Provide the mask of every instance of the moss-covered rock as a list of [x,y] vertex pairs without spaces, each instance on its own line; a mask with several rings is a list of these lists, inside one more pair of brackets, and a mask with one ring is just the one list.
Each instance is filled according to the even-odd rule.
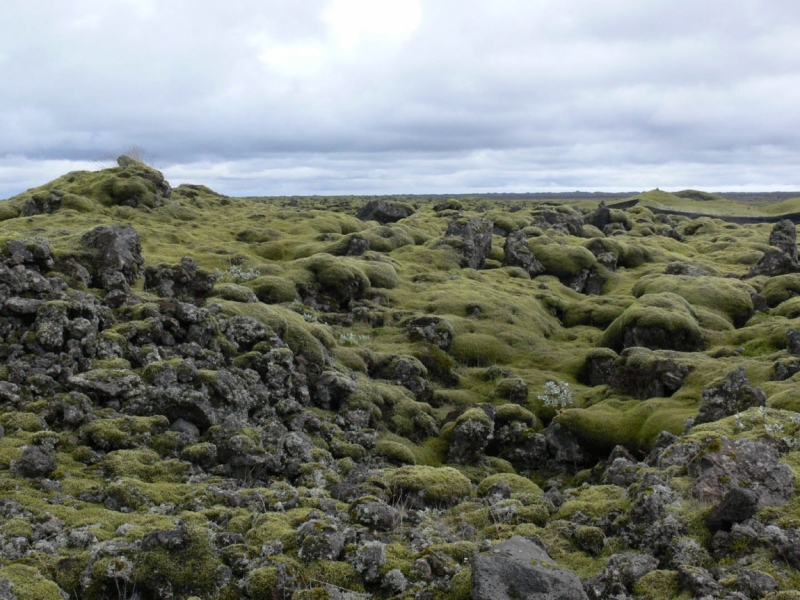
[[387,479],[390,489],[395,497],[408,499],[412,503],[421,503],[435,506],[453,504],[470,495],[473,490],[469,480],[457,470],[450,467],[433,467],[418,465],[401,467],[389,473]]
[[698,323],[696,312],[684,299],[674,293],[663,293],[643,295],[610,324],[600,341],[601,345],[611,348],[618,352],[625,348],[639,346],[655,350],[662,349],[686,351],[694,351],[702,348],[705,343],[705,337]]

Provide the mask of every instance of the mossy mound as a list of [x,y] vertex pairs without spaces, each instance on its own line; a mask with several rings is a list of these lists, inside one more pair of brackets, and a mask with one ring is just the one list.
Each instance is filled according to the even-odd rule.
[[752,297],[757,291],[751,286],[735,279],[703,276],[694,277],[677,275],[646,275],[638,280],[633,287],[632,294],[636,299],[646,294],[670,292],[681,296],[692,306],[705,308],[724,316],[736,326],[741,326],[751,318],[754,310]]
[[394,496],[399,498],[418,499],[433,506],[453,504],[472,494],[472,487],[469,479],[452,467],[432,467],[419,465],[417,466],[405,466],[390,472],[387,476],[387,481]]
[[660,432],[666,430],[676,434],[683,431],[684,421],[696,413],[696,407],[677,400],[665,399],[652,399],[643,401],[606,400],[585,409],[568,409],[556,418],[557,422],[566,426],[580,441],[582,445],[601,454],[608,453],[615,445],[621,445],[631,450],[648,450]]
[[531,245],[535,256],[543,265],[546,273],[551,274],[562,279],[578,276],[582,271],[592,268],[597,263],[594,255],[584,247],[575,245],[568,245],[535,243]]
[[705,343],[705,337],[698,323],[697,314],[684,298],[672,293],[644,294],[611,323],[601,339],[600,344],[619,352],[626,347],[641,346],[654,350],[663,349],[686,351],[694,351],[702,348]]

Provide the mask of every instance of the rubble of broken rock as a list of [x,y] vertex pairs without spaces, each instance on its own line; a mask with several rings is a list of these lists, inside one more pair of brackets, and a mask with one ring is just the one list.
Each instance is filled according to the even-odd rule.
[[665,213],[658,205],[699,213],[705,206],[689,197],[649,191],[617,208],[588,200],[554,203],[473,198],[228,198],[198,184],[171,188],[158,171],[125,156],[114,169],[72,173],[0,204],[0,599],[425,599],[800,598],[800,497],[795,486],[800,462],[800,278],[795,227],[791,221],[740,224],[720,218]]

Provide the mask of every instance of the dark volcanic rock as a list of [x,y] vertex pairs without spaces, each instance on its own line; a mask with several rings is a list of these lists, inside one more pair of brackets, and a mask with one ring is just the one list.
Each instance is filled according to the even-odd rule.
[[11,471],[25,477],[32,478],[45,477],[54,471],[56,467],[56,459],[50,454],[46,452],[41,448],[36,446],[27,446],[24,449],[20,458],[11,462]]
[[694,424],[713,422],[753,407],[764,406],[766,402],[766,395],[762,389],[751,385],[743,366],[727,374],[724,380],[716,384],[703,389],[699,412]]
[[476,555],[472,562],[472,600],[511,600],[523,598],[530,600],[587,600],[578,576],[561,568],[535,543],[520,536],[514,536],[492,549],[489,553]]
[[689,365],[643,348],[626,348],[614,363],[613,368],[613,374],[609,382],[615,389],[632,396],[644,399],[655,397],[665,397],[670,396],[680,388],[692,369]]
[[792,329],[788,329],[786,336],[786,348],[789,353],[793,355],[800,355],[800,330]]
[[522,231],[518,231],[509,234],[504,245],[504,253],[503,266],[512,266],[522,268],[532,277],[539,275],[545,271],[544,267],[536,258],[528,243],[527,239]]
[[443,318],[434,316],[423,316],[413,318],[403,323],[409,335],[409,340],[413,342],[420,341],[426,342],[442,350],[447,350],[452,342],[454,335],[454,331],[451,325]]
[[798,260],[797,236],[795,224],[788,219],[784,219],[775,225],[772,230],[769,239],[769,244],[777,248],[791,259],[796,264]]
[[454,248],[462,255],[461,266],[476,269],[482,269],[486,259],[492,248],[493,222],[487,219],[475,218],[471,219],[452,220],[445,234],[445,242]]
[[154,292],[163,298],[177,298],[189,300],[195,300],[207,297],[211,292],[217,277],[214,273],[210,273],[200,269],[192,259],[184,256],[178,264],[170,267],[166,265],[148,266],[145,270],[145,289]]
[[413,214],[413,209],[407,206],[401,204],[389,202],[385,200],[374,200],[367,203],[355,216],[362,221],[369,221],[373,220],[377,221],[383,225],[396,222]]
[[116,273],[121,273],[128,284],[134,283],[139,275],[139,268],[144,262],[140,240],[137,232],[130,225],[99,226],[83,236],[82,241],[83,246],[90,250],[93,256],[91,272],[94,286],[107,289],[111,286]]
[[584,587],[590,600],[623,597],[632,592],[636,582],[648,573],[658,568],[658,560],[649,555],[630,552],[613,554],[608,560],[604,569],[598,576],[587,581]]
[[791,468],[786,464],[780,462],[780,453],[773,445],[765,442],[744,439],[734,440],[722,437],[718,449],[713,446],[703,451],[688,463],[689,474],[694,480],[692,492],[695,497],[705,501],[717,501],[723,498],[728,491],[738,487],[744,487],[758,496],[758,507],[781,505],[788,503],[794,492],[794,480]]
[[711,532],[719,530],[729,530],[733,524],[742,522],[752,517],[758,511],[759,496],[754,492],[745,488],[738,487],[732,489],[726,494],[721,503],[714,507],[705,520],[706,525]]

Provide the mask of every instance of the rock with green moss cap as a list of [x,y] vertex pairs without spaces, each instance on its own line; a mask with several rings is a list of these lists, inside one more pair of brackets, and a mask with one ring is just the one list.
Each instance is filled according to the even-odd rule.
[[625,348],[638,346],[656,350],[661,349],[685,351],[695,351],[701,349],[705,343],[704,335],[698,323],[695,311],[683,298],[671,293],[645,294],[621,314],[608,328],[601,339],[600,344],[619,352]]
[[472,494],[472,487],[468,478],[452,467],[434,467],[418,465],[420,466],[407,466],[396,469],[387,474],[388,483],[394,497],[400,500],[408,500],[412,505],[422,507],[426,506],[451,505]]

